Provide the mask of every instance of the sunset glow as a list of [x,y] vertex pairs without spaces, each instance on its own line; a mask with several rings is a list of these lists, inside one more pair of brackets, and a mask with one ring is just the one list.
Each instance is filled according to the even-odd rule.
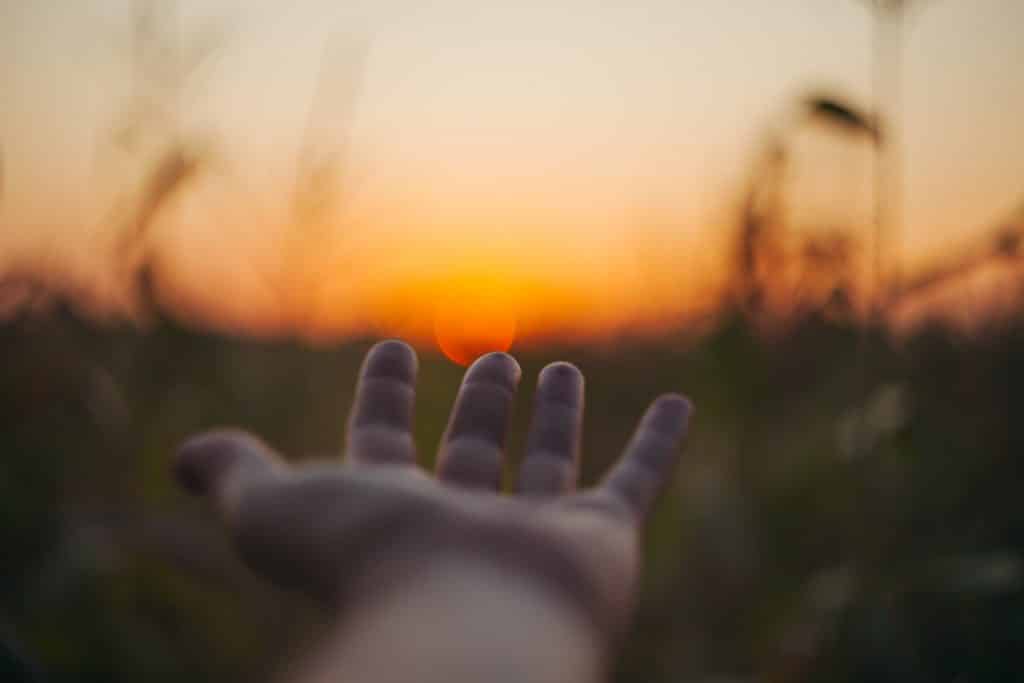
[[516,330],[516,320],[512,304],[499,288],[488,287],[486,282],[468,282],[448,293],[436,305],[434,319],[434,331],[438,346],[447,357],[458,364],[466,366],[479,356],[492,351],[508,351],[514,339]]
[[[118,245],[147,201],[148,175],[176,143],[198,153],[194,174],[142,224],[159,297],[171,314],[196,326],[327,341],[363,336],[403,336],[463,363],[489,349],[591,341],[693,326],[720,303],[735,272],[735,243],[743,195],[765,135],[809,88],[822,88],[865,110],[871,110],[871,19],[861,3],[666,3],[478,3],[455,0],[424,4],[304,1],[288,12],[271,2],[181,0],[148,43],[154,64],[136,64],[131,3],[124,0],[67,4],[43,0],[0,9],[0,76],[11,94],[0,114],[0,152],[5,186],[0,209],[0,268],[46,270],[115,318],[129,310]],[[898,144],[904,173],[887,259],[910,275],[976,241],[1021,202],[1023,90],[1017,77],[1024,50],[1013,28],[1024,20],[1024,5],[1008,0],[936,3],[907,28]],[[845,238],[857,273],[864,273],[872,226],[872,147],[826,131],[787,150],[791,164],[780,202],[791,225],[823,226]],[[196,70],[162,81],[178,67],[158,47],[188,45],[223,18],[226,38]],[[140,116],[131,146],[116,136],[127,117]],[[817,280],[797,269],[783,296]],[[800,254],[796,229],[782,240]]]

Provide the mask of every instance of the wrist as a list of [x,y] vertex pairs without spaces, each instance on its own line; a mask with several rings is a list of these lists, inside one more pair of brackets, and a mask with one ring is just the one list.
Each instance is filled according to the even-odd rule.
[[609,648],[582,611],[553,596],[544,583],[521,571],[509,572],[476,555],[469,557],[454,553],[436,553],[418,567],[415,575],[391,583],[387,590],[374,590],[371,597],[350,604],[337,628],[305,667],[297,680],[306,683],[337,680],[337,672],[345,671],[345,680],[357,683],[386,680],[395,682],[414,681],[418,683],[483,680],[495,683],[595,683],[603,678]]
[[[422,589],[427,577],[441,573],[453,577],[467,576],[492,582],[498,591],[509,593],[527,588],[530,595],[577,618],[582,626],[606,646],[617,637],[623,622],[623,606],[609,604],[607,587],[588,567],[580,553],[571,551],[569,544],[552,534],[521,523],[468,521],[423,519],[420,524],[405,524],[400,534],[392,535],[386,545],[364,553],[358,569],[346,579],[347,588],[339,594],[337,607],[346,617],[403,594],[414,593]],[[460,610],[466,608],[466,600],[454,586],[449,609]]]

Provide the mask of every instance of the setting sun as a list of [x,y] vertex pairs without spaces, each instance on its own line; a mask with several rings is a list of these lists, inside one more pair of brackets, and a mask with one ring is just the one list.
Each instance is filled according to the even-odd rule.
[[510,307],[499,299],[480,292],[463,292],[448,297],[436,306],[434,318],[434,334],[438,346],[447,357],[460,365],[467,366],[479,356],[492,351],[507,351],[514,340],[516,329],[516,318]]

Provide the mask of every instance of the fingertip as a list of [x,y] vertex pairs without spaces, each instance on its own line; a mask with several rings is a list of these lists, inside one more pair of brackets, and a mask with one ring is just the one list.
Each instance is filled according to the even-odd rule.
[[172,466],[174,476],[183,488],[194,495],[204,495],[208,489],[209,469],[209,460],[211,452],[217,450],[216,441],[223,437],[223,433],[218,430],[191,436],[179,445]]
[[668,393],[660,396],[652,403],[645,416],[644,422],[649,427],[659,432],[670,435],[681,435],[686,429],[693,412],[693,404],[688,398],[678,393]]
[[244,460],[254,461],[270,467],[273,462],[265,455],[269,450],[260,440],[242,430],[233,428],[218,428],[187,438],[179,447],[172,465],[175,478],[184,489],[195,495],[207,495],[218,488],[226,473]]
[[538,389],[544,393],[547,398],[568,403],[577,403],[582,392],[584,383],[584,376],[577,366],[565,361],[556,361],[545,366],[538,375]]
[[492,383],[512,390],[518,385],[522,372],[519,364],[514,357],[505,352],[495,351],[486,354],[478,358],[468,369],[465,376],[465,382],[475,382],[482,381]]
[[418,358],[414,349],[406,343],[398,339],[389,339],[377,343],[367,352],[363,365],[362,376],[368,378],[383,377],[397,379],[410,383],[414,382],[418,369]]
[[546,376],[550,374],[555,377],[565,377],[577,375],[582,377],[582,373],[576,365],[568,361],[564,361],[560,360],[549,363],[541,370],[541,376]]

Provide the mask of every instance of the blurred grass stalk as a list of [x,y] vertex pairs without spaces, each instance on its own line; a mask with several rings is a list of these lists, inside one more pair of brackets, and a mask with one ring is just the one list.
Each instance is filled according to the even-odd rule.
[[322,314],[324,273],[335,261],[338,243],[337,229],[343,220],[344,205],[353,176],[349,156],[351,127],[358,98],[360,82],[367,46],[363,41],[335,32],[327,37],[298,155],[295,182],[292,192],[292,223],[282,248],[282,309],[292,334],[314,336]]
[[[756,322],[777,324],[780,319],[802,314],[821,305],[820,301],[801,301],[792,287],[790,270],[795,266],[800,270],[802,279],[809,275],[825,276],[831,283],[833,294],[840,293],[848,306],[860,298],[850,291],[854,286],[849,269],[855,239],[834,233],[826,238],[804,236],[795,257],[786,247],[786,210],[789,199],[787,184],[792,164],[792,149],[795,137],[810,126],[818,125],[831,134],[869,140],[875,148],[882,146],[881,132],[877,121],[841,96],[826,91],[812,91],[784,109],[763,135],[742,202],[739,231],[734,256],[736,305]],[[817,273],[821,269],[832,272]]]
[[122,225],[116,257],[126,273],[130,307],[144,319],[160,315],[153,233],[160,215],[207,166],[210,154],[206,144],[201,143],[197,134],[187,132],[183,114],[183,101],[196,80],[201,68],[223,43],[223,33],[218,25],[204,26],[183,39],[177,28],[176,3],[156,0],[138,0],[132,31],[131,55],[134,68],[133,88],[123,119],[115,129],[115,140],[127,153],[151,159],[129,216]]

